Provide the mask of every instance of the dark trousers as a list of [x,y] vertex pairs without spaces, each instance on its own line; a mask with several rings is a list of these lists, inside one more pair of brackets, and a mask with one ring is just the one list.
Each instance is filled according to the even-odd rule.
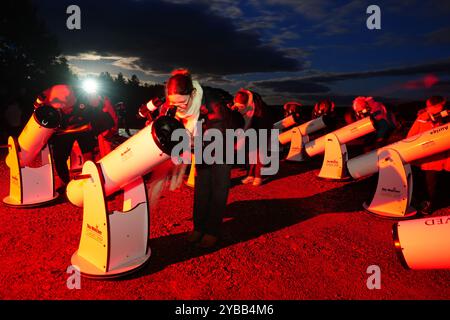
[[194,230],[219,237],[220,231],[220,227],[225,210],[230,186],[231,165],[223,164],[214,164],[212,165],[196,165],[196,171],[194,195],[194,206],[193,210]]
[[413,166],[413,179],[414,183],[413,190],[414,194],[418,201],[430,201],[434,207],[436,206],[442,196],[447,192],[449,186],[450,180],[450,173],[446,171],[422,170],[420,168]]
[[[80,133],[75,133],[59,135],[52,137],[51,142],[53,154],[54,163],[56,171],[59,176],[63,182],[67,184],[70,180],[70,176],[69,169],[67,165],[67,160],[71,153],[72,148],[75,141],[77,140],[84,157],[91,153],[90,157],[92,158],[92,154],[97,144],[95,137],[92,133],[88,132],[82,132]],[[91,159],[83,159],[86,160],[93,160]]]
[[261,178],[261,170],[263,166],[263,165],[260,160],[259,151],[257,153],[257,159],[256,164],[251,164],[249,165],[248,176],[249,176],[257,178]]
[[427,194],[428,200],[434,204],[436,203],[437,197],[437,186],[439,178],[442,174],[442,172],[438,171],[426,170],[425,172],[424,170],[425,183]]

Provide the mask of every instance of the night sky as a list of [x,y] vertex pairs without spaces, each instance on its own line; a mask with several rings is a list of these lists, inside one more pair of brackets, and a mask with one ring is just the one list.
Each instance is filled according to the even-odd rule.
[[[423,1],[415,0],[381,1],[273,0],[251,1],[218,0],[114,1],[35,0],[39,15],[45,20],[51,32],[58,36],[61,48],[73,71],[82,76],[108,71],[114,76],[121,72],[127,77],[136,74],[142,82],[163,83],[172,69],[185,66],[204,84],[223,88],[233,93],[241,87],[249,87],[262,94],[267,102],[280,104],[295,98],[308,104],[324,96],[331,96],[338,104],[347,105],[356,95],[372,95],[386,100],[399,99],[405,101],[425,98],[433,93],[448,96],[450,89],[450,1]],[[81,30],[69,30],[65,27],[68,15],[65,10],[72,3],[81,8]],[[376,3],[381,9],[381,30],[370,30],[366,27],[367,7]]]

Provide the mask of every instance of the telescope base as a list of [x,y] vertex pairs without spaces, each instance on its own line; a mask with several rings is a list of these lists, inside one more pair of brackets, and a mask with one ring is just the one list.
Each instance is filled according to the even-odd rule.
[[8,196],[3,199],[3,203],[7,206],[9,207],[26,208],[34,208],[38,207],[45,206],[52,203],[58,199],[60,195],[56,192],[53,198],[47,200],[34,202],[26,203],[21,203],[15,199]]
[[322,177],[318,175],[316,177],[317,179],[322,181],[337,182],[347,182],[352,180],[352,178],[348,176],[340,178],[332,178]]
[[292,163],[299,162],[306,162],[310,160],[309,158],[303,156],[303,157],[294,158],[292,159],[287,159],[289,158],[284,159],[284,161]]
[[401,220],[410,218],[418,212],[410,206],[412,194],[412,179],[411,168],[409,164],[404,164],[400,155],[396,150],[391,149],[381,150],[378,156],[378,161],[379,173],[377,186],[375,194],[369,206],[366,202],[363,206],[367,211],[375,215],[391,219]]
[[348,179],[350,178],[346,171],[346,164],[348,157],[347,149],[345,144],[341,144],[339,140],[335,134],[332,133],[325,136],[325,150],[323,162],[321,169],[318,175],[319,179],[320,178],[337,181]]
[[144,267],[149,260],[151,254],[151,250],[149,246],[146,255],[129,262],[126,264],[118,267],[113,270],[105,272],[96,267],[96,266],[85,259],[78,255],[78,250],[73,254],[71,260],[72,265],[78,267],[81,275],[87,278],[95,279],[100,280],[106,280],[125,276],[125,275],[133,273],[139,270]]
[[194,154],[192,154],[191,159],[191,163],[190,170],[188,178],[186,182],[186,185],[191,188],[194,188],[195,186],[195,177],[196,173],[195,164],[195,158]]
[[364,207],[365,211],[371,215],[381,218],[393,220],[405,220],[410,219],[416,216],[417,212],[412,206],[408,207],[404,215],[400,216],[387,213],[387,212],[370,209],[370,205],[368,205],[365,201],[363,204],[363,209]]
[[292,131],[292,133],[291,142],[289,152],[286,158],[287,161],[298,162],[302,162],[306,160],[307,158],[306,153],[305,155],[304,148],[305,144],[309,142],[309,137],[308,135],[304,135],[302,134],[300,129],[295,127]]
[[194,188],[196,186],[188,181],[184,184],[187,184],[185,185],[191,188]]

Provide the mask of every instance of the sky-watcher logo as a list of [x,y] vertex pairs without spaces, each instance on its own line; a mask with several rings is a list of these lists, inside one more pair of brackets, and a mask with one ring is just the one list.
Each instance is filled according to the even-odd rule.
[[437,129],[431,131],[430,133],[431,135],[439,133],[443,131],[449,130],[448,129],[448,125],[444,127],[435,128]]

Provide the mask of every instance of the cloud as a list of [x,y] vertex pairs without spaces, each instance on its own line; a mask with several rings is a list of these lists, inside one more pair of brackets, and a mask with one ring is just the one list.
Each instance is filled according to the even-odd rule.
[[426,36],[427,43],[432,44],[436,44],[440,45],[441,44],[450,44],[450,26],[442,28],[429,33]]
[[[429,76],[419,81],[412,81],[402,86],[402,89],[410,89],[421,85],[429,88],[435,85],[437,77],[434,74],[450,75],[450,59],[432,63],[380,70],[359,72],[335,73],[317,73],[310,76],[298,77],[290,77],[278,79],[255,81],[250,84],[253,86],[265,90],[269,93],[280,92],[293,94],[312,93],[331,93],[331,85],[339,81],[368,79],[371,78],[405,76],[413,76],[425,74]],[[429,75],[433,74],[432,79]]]
[[279,22],[283,21],[283,16],[269,12],[261,11],[261,15],[254,17],[250,17],[243,19],[239,20],[236,22],[238,26],[238,31],[250,31],[263,32],[267,30],[274,29]]
[[[317,102],[324,99],[328,98],[335,102],[336,106],[341,107],[347,107],[351,106],[354,99],[355,99],[356,95],[349,95],[341,94],[333,92],[330,92],[326,94],[289,94],[291,95],[283,94],[271,94],[269,93],[264,95],[264,101],[270,105],[282,105],[288,101],[296,101],[300,102],[305,105],[313,106]],[[398,101],[398,99],[388,97],[380,96],[375,95],[374,98],[379,101],[386,103],[394,103]]]
[[237,0],[163,0],[166,2],[176,4],[200,4],[208,6],[209,10],[214,13],[224,17],[231,18],[235,19],[244,15],[239,6],[241,1]]
[[270,89],[274,92],[303,93],[326,93],[330,91],[329,87],[316,82],[308,81],[304,81],[297,79],[290,79],[292,80],[275,81],[265,80],[267,81],[253,82],[258,87],[264,89]]
[[86,53],[82,53],[75,55],[66,55],[65,58],[69,61],[77,60],[78,61],[91,61],[110,60],[116,60],[121,59],[121,57],[115,56],[104,56],[96,54],[96,52],[84,52]]
[[297,12],[301,14],[305,17],[309,19],[315,20],[319,20],[324,18],[328,15],[332,2],[325,0],[304,0],[300,1],[296,0],[266,0],[266,3],[270,5],[280,5],[287,6],[293,8]]
[[366,18],[366,9],[369,4],[363,0],[351,0],[344,3],[336,3],[335,1],[323,0],[266,0],[265,2],[270,5],[284,6],[292,9],[307,20],[315,23],[305,31],[326,36],[331,36],[341,34],[350,33],[354,30],[359,30],[358,25],[362,25]]
[[351,80],[373,78],[378,77],[401,76],[407,76],[432,73],[441,74],[450,74],[450,59],[435,62],[402,67],[379,70],[358,72],[334,73],[324,73],[304,78],[300,78],[299,80],[305,80],[325,83],[329,83],[346,80]]
[[450,98],[450,80],[445,80],[447,81],[441,81],[430,88],[430,91],[434,94],[442,94],[447,97]]
[[53,32],[57,34],[65,54],[75,56],[81,53],[96,52],[99,56],[132,58],[135,60],[121,61],[126,65],[148,72],[166,73],[177,67],[186,67],[196,74],[213,73],[219,75],[259,72],[294,71],[301,70],[302,66],[298,60],[286,56],[284,52],[262,42],[257,34],[238,30],[230,19],[215,14],[208,5],[201,3],[171,3],[160,1],[142,1],[120,0],[112,2],[104,0],[94,1],[77,1],[81,11],[81,30],[69,30],[65,27],[67,16],[65,10],[72,1],[65,0],[57,1],[44,0],[39,2],[40,13],[46,18]]
[[287,30],[285,30],[273,36],[271,40],[271,44],[274,46],[279,46],[283,44],[285,44],[286,41],[297,39],[299,38],[299,35],[297,33]]
[[86,77],[91,76],[96,77],[101,73],[99,72],[92,72],[80,67],[79,67],[75,65],[69,64],[69,69],[75,74],[80,77]]
[[141,58],[137,57],[120,57],[120,58],[113,62],[112,65],[126,70],[133,71],[138,71],[143,73],[147,75],[151,75],[156,73],[149,69],[145,70],[143,69],[140,64]]
[[429,74],[420,79],[407,81],[408,82],[404,83],[402,87],[407,90],[408,90],[429,89],[439,83],[439,78],[433,74]]

